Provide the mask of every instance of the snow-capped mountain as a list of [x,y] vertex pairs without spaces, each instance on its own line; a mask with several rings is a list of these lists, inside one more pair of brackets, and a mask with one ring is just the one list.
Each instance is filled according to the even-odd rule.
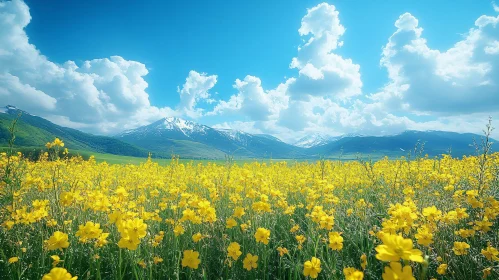
[[145,147],[151,149],[165,149],[166,146],[173,146],[175,141],[186,140],[203,144],[209,146],[225,153],[231,154],[236,152],[240,155],[259,157],[282,156],[294,153],[298,148],[285,143],[274,137],[269,135],[251,134],[237,130],[227,129],[215,129],[208,126],[185,120],[178,118],[165,118],[149,125],[126,131],[116,137],[127,142]]
[[249,139],[252,138],[252,135],[238,130],[228,129],[215,129],[230,139],[243,146],[247,146],[248,142]]
[[328,144],[337,140],[342,137],[336,136],[332,136],[323,134],[315,133],[316,134],[311,134],[304,137],[292,144],[298,147],[307,148],[309,148]]
[[207,130],[212,129],[207,126],[203,125],[190,121],[179,118],[173,117],[168,117],[157,121],[149,125],[144,126],[134,129],[126,131],[116,136],[119,138],[122,138],[128,135],[133,135],[137,136],[142,134],[146,135],[151,133],[156,134],[181,134],[187,138],[191,138],[191,135],[200,134],[200,135],[205,134]]

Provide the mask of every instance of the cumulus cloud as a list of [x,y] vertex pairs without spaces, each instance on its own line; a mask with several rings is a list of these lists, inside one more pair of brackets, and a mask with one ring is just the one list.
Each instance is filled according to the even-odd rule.
[[126,60],[120,56],[86,61],[79,65],[72,61],[67,61],[61,65],[48,60],[29,40],[25,30],[31,19],[28,6],[19,0],[0,2],[0,94],[2,101],[19,107],[35,114],[49,118],[59,123],[78,128],[87,128],[93,132],[102,133],[114,133],[127,128],[145,124],[166,115],[176,114],[169,108],[158,108],[151,105],[146,90],[148,85],[144,78],[148,73],[146,66],[139,62]]
[[302,19],[299,31],[300,36],[309,37],[305,44],[299,47],[297,57],[293,58],[290,67],[299,70],[299,76],[289,85],[289,94],[294,99],[298,99],[305,100],[313,96],[323,96],[339,100],[345,100],[357,95],[361,94],[362,83],[360,73],[360,66],[353,63],[351,59],[346,59],[334,53],[337,48],[343,46],[343,41],[339,41],[346,30],[339,20],[339,14],[334,5],[330,5],[326,3],[322,3],[308,10],[306,15]]
[[231,96],[228,101],[220,101],[214,108],[212,112],[208,113],[209,115],[226,114],[237,114],[245,116],[254,121],[266,121],[276,116],[282,108],[287,108],[288,98],[285,94],[289,83],[281,84],[275,89],[266,92],[261,85],[261,80],[257,77],[248,75],[243,80],[237,79],[233,87],[238,91],[237,94]]
[[208,103],[213,102],[210,98],[209,90],[214,87],[217,82],[217,75],[211,75],[209,76],[205,73],[199,73],[192,70],[187,77],[182,89],[178,89],[180,96],[180,102],[177,108],[178,111],[192,118],[197,118],[201,117],[203,113],[203,109],[195,107],[199,101],[204,101]]
[[307,14],[302,19],[298,32],[305,40],[303,45],[298,48],[298,55],[291,60],[290,68],[297,69],[298,75],[287,80],[274,89],[270,90],[263,89],[259,77],[248,76],[243,80],[236,80],[234,87],[239,91],[227,100],[220,101],[209,115],[226,115],[230,114],[242,116],[250,121],[257,121],[256,125],[263,131],[279,131],[287,134],[279,136],[286,138],[295,131],[303,131],[312,127],[317,129],[331,119],[331,115],[347,114],[347,109],[341,107],[338,103],[347,102],[353,97],[360,94],[362,85],[360,74],[360,66],[353,63],[351,59],[346,59],[332,52],[342,46],[344,42],[340,40],[346,29],[340,23],[339,14],[334,5],[323,3],[307,10]]
[[[299,48],[297,57],[293,58],[290,67],[298,70],[298,76],[288,80],[285,94],[288,98],[287,106],[281,106],[278,114],[260,125],[262,131],[266,132],[265,128],[279,129],[281,138],[291,138],[310,133],[320,132],[326,134],[358,133],[370,135],[394,134],[409,129],[423,130],[428,129],[480,132],[489,115],[497,115],[499,103],[499,88],[498,84],[499,70],[499,16],[481,16],[463,38],[450,49],[443,51],[432,49],[428,46],[417,18],[409,13],[402,14],[395,23],[396,30],[382,51],[381,65],[387,69],[390,81],[377,93],[367,95],[367,100],[358,99],[362,86],[358,66],[350,60],[339,56],[333,51],[344,45],[340,38],[346,30],[339,21],[339,13],[334,6],[323,3],[308,10],[298,31],[301,36],[309,36],[304,45]],[[238,99],[234,97],[228,103],[238,104]],[[423,114],[426,121],[420,121]]]
[[[337,53],[337,49],[349,45],[341,40],[347,30],[340,21],[340,14],[333,4],[322,3],[306,11],[298,31],[303,40],[289,66],[297,73],[274,88],[264,89],[260,78],[249,75],[234,82],[235,93],[225,100],[216,100],[210,93],[216,84],[219,76],[190,71],[184,83],[178,90],[180,101],[175,108],[153,106],[149,100],[146,66],[142,63],[115,56],[76,63],[71,60],[61,64],[50,61],[30,42],[25,30],[31,19],[28,6],[20,0],[6,2],[0,1],[0,99],[6,104],[10,103],[62,125],[99,133],[110,134],[149,123],[165,116],[183,116],[200,119],[206,116],[230,116],[233,121],[220,123],[214,127],[238,129],[253,133],[269,133],[289,141],[310,133],[318,132],[333,135],[356,133],[371,135],[393,134],[408,129],[429,129],[480,132],[488,116],[499,119],[499,16],[480,16],[459,42],[447,50],[430,49],[417,19],[409,13],[402,14],[394,24],[395,30],[382,51],[381,66],[387,70],[389,82],[372,94],[363,93],[359,65]],[[205,104],[212,104],[213,110],[202,109]]]
[[396,31],[389,39],[383,51],[381,63],[388,71],[390,82],[378,93],[371,96],[373,100],[385,103],[390,110],[404,109],[416,112],[444,116],[467,113],[488,112],[496,110],[499,103],[499,86],[497,77],[499,77],[499,17],[482,16],[476,20],[475,27],[470,29],[461,41],[457,42],[453,47],[443,52],[429,47],[417,19],[409,13],[404,13],[395,23]]

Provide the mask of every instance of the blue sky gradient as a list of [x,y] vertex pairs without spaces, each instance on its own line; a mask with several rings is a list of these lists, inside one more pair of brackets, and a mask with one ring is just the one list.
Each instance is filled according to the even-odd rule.
[[[274,134],[289,141],[309,133],[341,134],[356,131],[364,134],[393,133],[406,129],[445,129],[459,131],[479,131],[482,127],[473,128],[480,123],[485,123],[484,115],[497,115],[497,110],[490,109],[448,112],[420,107],[414,110],[384,104],[382,111],[390,111],[394,117],[411,119],[393,129],[388,128],[391,122],[378,123],[380,118],[386,118],[373,113],[379,119],[366,127],[362,125],[341,123],[347,120],[324,120],[314,124],[314,116],[304,117],[305,125],[301,127],[282,126],[285,109],[260,119],[239,112],[207,114],[222,101],[228,101],[240,91],[234,87],[236,79],[244,80],[247,75],[257,77],[265,94],[298,75],[298,68],[290,68],[291,59],[298,56],[298,48],[304,45],[311,35],[300,36],[301,21],[309,9],[317,7],[322,1],[147,1],[70,1],[58,0],[48,3],[44,1],[26,0],[25,4],[31,19],[24,29],[29,42],[50,62],[60,66],[71,60],[80,67],[87,61],[119,56],[128,61],[135,61],[145,65],[149,73],[141,77],[147,84],[146,91],[150,106],[165,110],[129,124],[118,118],[105,119],[105,124],[90,120],[78,120],[62,109],[40,110],[36,113],[60,123],[96,133],[111,134],[124,127],[129,128],[147,123],[162,115],[174,115],[210,125]],[[344,109],[353,113],[357,101],[367,104],[373,102],[369,95],[381,92],[394,80],[388,76],[389,66],[381,66],[382,52],[391,37],[398,29],[393,25],[405,13],[416,19],[429,49],[444,52],[466,38],[480,15],[498,16],[491,1],[328,1],[328,6],[339,12],[338,18],[345,31],[338,40],[344,43],[330,52],[358,65],[362,84],[360,92],[349,97],[347,101],[335,98],[335,91],[322,96],[333,102],[328,108],[314,108],[310,111],[320,114],[331,108],[333,116]],[[204,111],[196,116],[180,112],[178,108],[182,88],[191,70],[209,77],[216,74],[216,83],[207,89],[210,97],[200,98],[195,107]],[[295,104],[301,108],[308,105],[292,98],[282,108]],[[498,27],[494,27],[488,37],[493,43],[498,37]],[[17,101],[7,85],[3,85],[11,102]],[[464,127],[458,128],[461,119],[475,118]],[[22,83],[39,89],[23,77],[17,75]],[[13,75],[13,66],[0,70]],[[483,101],[498,105],[496,99],[487,99]],[[493,62],[490,74],[495,73],[497,64]],[[59,104],[61,97],[51,95]],[[9,13],[23,12],[21,7]],[[284,92],[282,96],[289,97],[290,93]],[[24,104],[14,104],[22,109]],[[3,2],[5,10],[9,2]],[[497,77],[490,82],[499,82]],[[471,95],[471,89],[464,94]],[[72,94],[80,94],[76,89]],[[357,118],[353,114],[348,119]],[[364,117],[369,122],[371,117]]]

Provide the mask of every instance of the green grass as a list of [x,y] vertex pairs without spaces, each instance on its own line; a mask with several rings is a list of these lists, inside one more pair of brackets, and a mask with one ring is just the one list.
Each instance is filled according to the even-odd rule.
[[[147,158],[141,157],[126,156],[95,152],[86,150],[69,150],[69,155],[79,155],[86,159],[93,155],[97,163],[105,162],[112,164],[138,164],[146,162]],[[325,159],[332,160],[351,161],[361,159],[366,160],[370,158],[373,160],[378,160],[386,156],[387,156],[391,159],[399,158],[401,154],[384,154],[380,153],[372,154],[356,154],[353,153],[349,154],[344,154],[340,156],[339,154],[331,155]],[[281,162],[284,161],[290,164],[297,162],[314,162],[318,160],[317,158],[306,159],[302,158],[298,159],[271,159],[236,157],[235,156],[233,161],[235,164],[242,165],[248,163],[257,161],[261,163]],[[206,164],[207,163],[225,164],[227,161],[224,159],[198,159],[180,158],[179,162],[184,164],[189,162]],[[19,151],[28,157],[37,154],[41,148],[39,147],[16,147],[14,151]],[[171,158],[159,158],[153,156],[152,160],[162,165],[166,165],[171,163]],[[8,152],[8,147],[0,147],[0,152]]]

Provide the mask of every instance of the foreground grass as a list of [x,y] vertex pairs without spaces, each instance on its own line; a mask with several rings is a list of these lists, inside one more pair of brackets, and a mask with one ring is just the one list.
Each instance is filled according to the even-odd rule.
[[420,158],[391,160],[385,159],[376,162],[327,160],[308,162],[289,161],[215,162],[167,160],[151,160],[101,155],[86,161],[79,157],[59,158],[52,148],[50,155],[35,162],[16,156],[0,155],[0,274],[3,279],[40,279],[55,267],[65,270],[81,279],[299,279],[307,277],[323,279],[461,279],[498,278],[499,242],[497,218],[499,214],[499,154],[456,159],[446,156],[441,159]]

